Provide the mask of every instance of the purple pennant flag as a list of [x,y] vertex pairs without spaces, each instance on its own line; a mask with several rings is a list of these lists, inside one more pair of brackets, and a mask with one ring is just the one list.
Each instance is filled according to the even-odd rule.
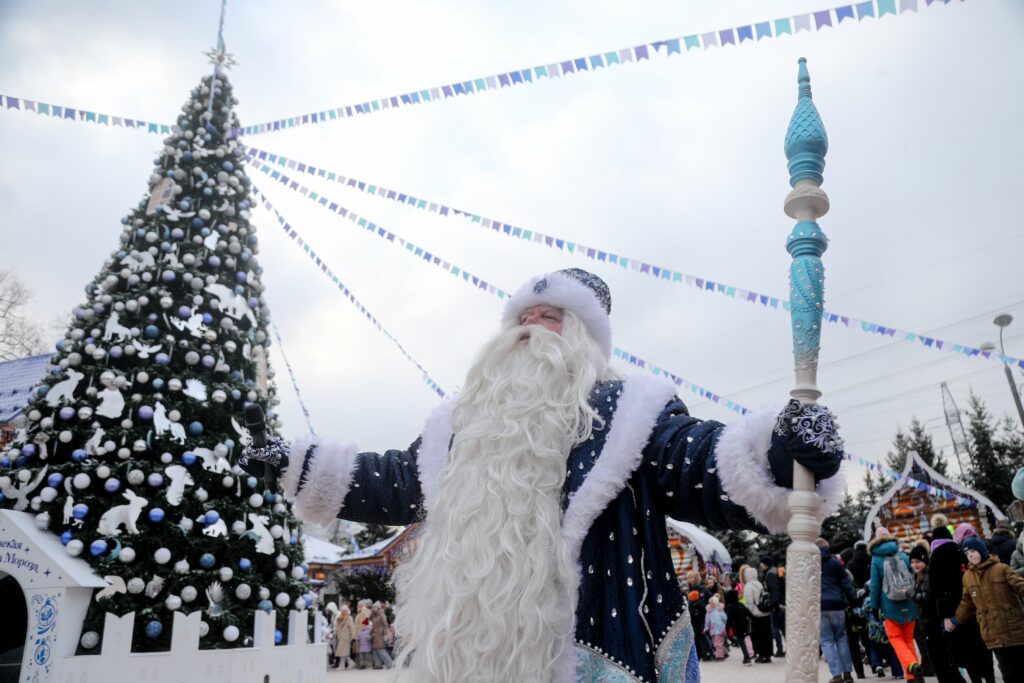
[[501,74],[497,76],[501,87],[505,87],[511,85],[508,74]]
[[900,5],[900,13],[907,11],[917,11],[917,0],[901,0]]
[[560,65],[556,63],[545,66],[549,78],[557,78],[561,76],[561,72]]
[[713,32],[712,32],[702,34],[702,41],[705,49],[711,46],[718,46],[717,35]]
[[20,111],[19,99],[14,97],[6,96],[6,105],[8,109],[19,109]]
[[735,38],[734,33],[732,29],[728,29],[718,32],[721,40],[721,45],[724,46],[728,44],[735,44]]
[[[71,108],[65,108],[64,113],[64,118],[73,120],[76,119],[76,110]],[[133,121],[125,119],[129,127],[133,127]]]
[[795,32],[798,33],[802,30],[810,31],[810,15],[806,14],[798,15],[794,17],[795,28]]
[[35,102],[30,100],[23,100],[24,106],[25,111],[31,111],[35,112],[36,110]]
[[441,88],[445,98],[454,96],[454,94],[451,86],[446,85]]
[[575,70],[572,61],[566,61],[561,63],[561,69],[563,73],[575,73]]
[[832,26],[831,15],[830,10],[826,10],[822,11],[814,12],[814,16],[816,27],[819,30],[825,26]]
[[649,59],[649,53],[647,45],[641,45],[634,48],[635,53],[637,62],[645,59]]
[[627,62],[633,62],[633,51],[628,48],[624,48],[619,50],[619,56],[620,60],[623,64]]

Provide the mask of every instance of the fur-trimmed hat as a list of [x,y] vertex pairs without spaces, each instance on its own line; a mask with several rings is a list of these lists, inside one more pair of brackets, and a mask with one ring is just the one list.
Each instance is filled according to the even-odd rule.
[[505,304],[501,321],[503,325],[516,321],[519,315],[528,308],[542,304],[570,311],[581,320],[606,357],[610,359],[612,346],[610,318],[611,300],[609,287],[601,278],[594,274],[579,268],[568,268],[533,278],[522,286]]
[[880,526],[875,529],[875,533],[874,535],[875,539],[888,538],[892,536],[890,532],[885,526]]

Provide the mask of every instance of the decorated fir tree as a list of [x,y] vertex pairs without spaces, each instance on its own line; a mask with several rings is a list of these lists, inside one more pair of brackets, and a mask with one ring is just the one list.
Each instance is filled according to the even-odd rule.
[[135,649],[156,650],[169,646],[173,611],[204,611],[201,646],[213,648],[248,644],[255,610],[275,611],[281,633],[289,610],[309,606],[298,523],[280,496],[232,465],[247,437],[240,425],[245,404],[256,401],[267,409],[270,430],[276,428],[274,390],[267,361],[269,313],[263,297],[256,234],[250,222],[249,181],[244,172],[231,86],[219,67],[192,92],[154,165],[150,193],[123,221],[119,245],[86,290],[86,302],[76,308],[64,338],[57,342],[52,373],[43,379],[25,412],[28,421],[0,458],[2,506],[34,515],[38,526],[60,536],[68,553],[85,559],[110,586],[96,593],[83,629],[79,652],[96,652],[105,613],[136,613]]

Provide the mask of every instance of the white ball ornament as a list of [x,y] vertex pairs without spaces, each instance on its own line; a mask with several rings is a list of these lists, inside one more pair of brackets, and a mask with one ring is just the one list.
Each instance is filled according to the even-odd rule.
[[77,414],[80,420],[87,420],[92,417],[93,412],[91,408],[87,406],[83,406],[78,410]]
[[280,539],[284,534],[284,530],[282,526],[276,524],[269,528],[269,531],[272,537],[276,539]]
[[258,594],[260,600],[268,600],[270,597],[270,592],[268,588],[264,587],[260,587]]
[[284,608],[290,605],[292,601],[289,595],[285,591],[277,594],[275,598],[275,604],[279,607]]
[[139,469],[133,469],[128,472],[127,479],[130,484],[134,486],[140,485],[145,479],[145,475],[143,471]]
[[133,443],[132,450],[139,453],[147,451],[147,443],[143,440],[139,439]]
[[84,545],[82,541],[78,539],[71,539],[66,546],[66,549],[69,555],[76,557],[80,555],[84,549]]
[[40,529],[46,529],[49,527],[51,520],[49,513],[44,511],[40,513],[35,516],[35,520],[36,526]]
[[172,422],[176,423],[180,421],[181,417],[181,413],[176,409],[172,409],[167,415],[168,419]]
[[229,567],[222,567],[219,571],[219,577],[222,582],[226,582],[231,581],[234,575],[233,570]]
[[129,593],[138,594],[142,592],[145,588],[145,581],[139,577],[133,577],[127,582],[126,586]]
[[253,493],[249,498],[248,502],[251,507],[258,508],[262,506],[264,501],[263,496],[258,493]]
[[209,624],[205,621],[201,621],[199,627],[199,633],[201,638],[207,636],[209,632]]
[[286,506],[282,503],[275,503],[272,508],[272,512],[280,514],[286,512]]
[[235,535],[240,535],[246,532],[247,528],[246,524],[241,521],[236,521],[232,523],[231,530]]
[[293,605],[296,610],[302,610],[306,608],[306,603],[304,597],[300,596],[295,599]]
[[35,408],[28,413],[28,417],[30,421],[35,422],[39,421],[41,419],[42,415],[40,411]]
[[58,435],[58,440],[62,443],[69,443],[73,437],[73,433],[69,430],[62,430]]
[[200,355],[194,351],[188,351],[185,356],[185,362],[189,365],[194,365],[198,363],[200,359]]
[[98,633],[95,631],[88,631],[83,634],[80,640],[81,645],[85,649],[94,649],[99,643],[100,638]]
[[200,487],[201,488],[196,489],[193,494],[196,499],[197,500],[202,503],[207,501],[209,496],[208,492],[204,488]]
[[176,378],[171,378],[167,383],[168,389],[175,392],[180,391],[182,387],[182,383],[180,379]]
[[[51,502],[56,499],[58,493],[56,489],[52,487],[47,486],[41,490],[39,495],[43,502],[47,503]],[[8,483],[10,478],[5,478],[8,479]],[[2,485],[1,481],[0,485]]]
[[116,445],[112,440],[108,440],[104,442],[103,447],[105,451],[109,452],[115,449]]
[[182,603],[182,599],[178,596],[174,595],[170,595],[164,600],[165,607],[169,610],[173,611],[177,610],[181,607]]
[[220,389],[215,389],[212,394],[212,398],[215,403],[224,403],[227,398],[227,393]]
[[230,488],[234,485],[235,481],[233,477],[229,475],[225,475],[222,479],[222,485],[226,488]]
[[127,460],[131,455],[131,451],[127,448],[121,447],[123,448],[118,449],[117,453],[117,457],[122,460]]
[[130,547],[123,547],[119,555],[118,554],[118,559],[123,563],[128,564],[134,561],[136,554],[135,550]]
[[105,465],[100,465],[96,470],[96,476],[101,479],[105,479],[109,477],[111,473],[110,468]]
[[18,477],[19,481],[23,483],[27,483],[31,479],[32,473],[29,469],[22,469],[18,471]]
[[182,588],[181,593],[181,598],[184,602],[189,603],[195,600],[198,596],[198,592],[196,588],[190,585]]
[[33,496],[30,502],[30,507],[32,511],[37,512],[41,509],[42,503],[40,496]]
[[144,384],[149,381],[149,377],[148,373],[144,371],[140,371],[136,376],[137,382]]
[[190,518],[184,517],[179,521],[179,526],[183,531],[189,532],[193,529],[194,523]]
[[287,577],[286,573],[282,570],[279,569],[274,572],[275,578],[279,581],[286,581]]
[[236,587],[235,593],[236,597],[242,600],[246,600],[250,597],[252,593],[252,589],[248,584],[242,583]]
[[75,475],[73,479],[73,486],[78,489],[84,489],[88,487],[91,483],[91,479],[86,473],[80,473]]
[[178,560],[174,565],[174,571],[179,574],[186,574],[190,569],[189,563],[185,560]]
[[305,575],[305,571],[299,566],[294,566],[291,571],[291,575],[293,579],[301,579]]
[[173,456],[169,453],[165,452],[161,454],[160,459],[161,463],[166,464],[170,464],[173,460]]
[[225,641],[229,642],[233,642],[237,640],[240,634],[238,627],[233,625],[230,625],[223,630],[223,637]]
[[154,552],[154,560],[159,564],[163,565],[170,561],[172,555],[170,550],[164,547],[161,547]]
[[109,387],[113,381],[115,376],[114,373],[108,370],[101,373],[100,378],[100,382],[104,387]]
[[283,569],[289,566],[290,561],[288,557],[282,554],[280,554],[275,557],[275,564],[279,569]]
[[224,345],[225,349],[230,353],[234,353],[237,348],[237,343],[232,340],[227,340]]
[[147,306],[149,303],[149,299],[147,296],[143,295],[138,297],[138,302],[140,306]]
[[228,453],[227,447],[222,443],[218,443],[213,450],[214,454],[218,457],[226,457]]
[[40,422],[40,427],[44,430],[50,430],[53,425],[53,417],[44,417]]

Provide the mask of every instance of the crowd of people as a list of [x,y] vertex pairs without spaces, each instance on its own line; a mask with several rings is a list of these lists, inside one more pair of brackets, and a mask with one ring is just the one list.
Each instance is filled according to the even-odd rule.
[[[1024,681],[1024,532],[1016,539],[1004,521],[997,522],[994,533],[985,540],[970,523],[953,527],[942,514],[932,518],[932,531],[924,538],[904,547],[884,528],[878,528],[870,544],[862,540],[834,555],[828,539],[817,539],[821,555],[821,601],[820,646],[834,683],[875,676],[923,680],[930,675],[942,683],[993,683],[997,664],[1005,681]],[[730,656],[730,650],[739,649],[745,665],[767,663],[785,654],[785,569],[765,555],[756,567],[744,565],[733,575],[710,568],[705,575],[691,570],[683,579],[701,661],[720,661]]]
[[356,602],[356,611],[354,616],[349,605],[344,603],[339,607],[333,603],[328,604],[325,610],[324,639],[328,646],[328,665],[335,669],[387,669],[393,666],[393,649],[395,641],[394,615],[389,603],[363,599]]

